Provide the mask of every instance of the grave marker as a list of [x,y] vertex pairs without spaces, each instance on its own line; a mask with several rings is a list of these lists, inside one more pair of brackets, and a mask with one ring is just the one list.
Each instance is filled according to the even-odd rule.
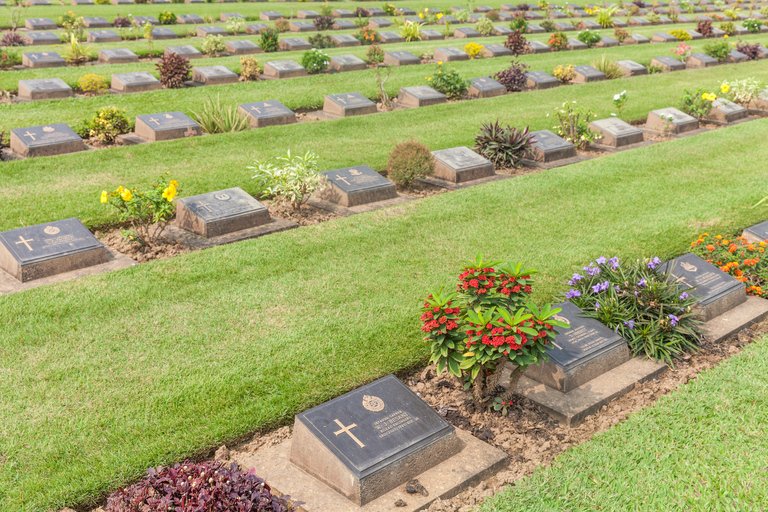
[[471,84],[468,90],[468,96],[471,98],[485,98],[494,97],[506,94],[506,87],[500,83],[488,77],[483,77],[479,78],[471,79]]
[[602,36],[601,41],[596,44],[595,47],[599,48],[614,47],[619,46],[619,42],[617,40],[607,36]]
[[332,15],[337,18],[351,18],[355,17],[353,12],[351,10],[345,9],[335,9],[333,10],[332,11]]
[[433,56],[434,60],[446,62],[457,61],[462,61],[469,60],[469,56],[463,51],[457,48],[453,47],[446,47],[444,48],[438,48],[434,50]]
[[134,72],[130,73],[113,74],[111,78],[111,88],[115,91],[122,93],[130,93],[143,92],[155,90],[160,90],[162,87],[159,80],[147,72]]
[[400,34],[393,32],[386,31],[384,32],[380,32],[379,35],[383,44],[387,44],[402,43],[406,41]]
[[245,30],[246,34],[258,35],[263,29],[268,27],[268,25],[264,24],[247,24]]
[[551,51],[551,48],[546,44],[542,42],[538,41],[528,41],[527,45],[528,53],[538,54],[541,53],[547,53]]
[[383,60],[384,64],[395,66],[417,65],[420,64],[420,59],[412,54],[406,51],[398,51],[394,52],[386,52]]
[[37,101],[68,98],[74,96],[73,89],[62,80],[57,78],[45,79],[18,80],[18,98],[22,100],[31,101]]
[[466,27],[460,28],[455,29],[454,33],[454,37],[459,38],[470,38],[481,37],[481,33],[471,28]]
[[440,40],[444,40],[445,36],[439,32],[432,30],[426,29],[428,30],[421,30],[422,41]]
[[181,15],[177,16],[177,24],[201,24],[205,22],[199,15],[193,14],[187,15]]
[[742,235],[751,243],[758,243],[763,242],[768,239],[768,221],[763,222],[747,228],[744,230]]
[[269,126],[284,125],[296,123],[296,114],[278,101],[266,101],[242,104],[237,107],[241,113],[249,117],[252,128],[259,128]]
[[543,130],[531,133],[534,139],[531,145],[531,151],[529,155],[534,162],[546,163],[576,157],[577,155],[576,147],[571,143],[560,137],[548,130]]
[[133,1],[131,0],[110,0],[110,3],[113,5],[124,5],[133,4]]
[[349,117],[353,116],[373,114],[377,113],[377,108],[375,103],[358,93],[348,93],[329,95],[325,96],[324,103],[323,112],[329,115],[339,117]]
[[134,25],[140,27],[148,23],[154,26],[159,25],[159,21],[155,18],[151,16],[134,16],[133,21]]
[[533,90],[541,90],[556,87],[560,85],[560,81],[556,78],[542,71],[525,72],[526,82],[526,89]]
[[296,21],[294,22],[290,22],[289,27],[290,32],[311,32],[318,31],[317,27],[315,26],[313,22],[307,21]]
[[321,172],[328,178],[330,185],[319,193],[319,197],[324,200],[347,207],[351,207],[397,198],[396,188],[394,184],[366,165],[357,166]]
[[274,21],[286,17],[278,11],[261,11],[259,16],[261,20],[268,21]]
[[649,73],[646,67],[636,62],[629,60],[621,60],[616,62],[617,64],[624,75],[628,77],[631,76],[645,75]]
[[360,46],[361,42],[352,35],[344,34],[342,35],[334,35],[330,36],[334,46],[339,47],[349,47]]
[[55,34],[48,32],[29,32],[24,35],[24,41],[26,45],[31,46],[54,45],[61,44],[62,42],[60,38]]
[[710,67],[715,66],[719,64],[718,60],[703,53],[693,53],[687,58],[685,66],[689,69],[698,69]]
[[712,108],[709,115],[708,114],[707,119],[725,123],[731,123],[748,117],[748,109],[742,106],[723,98],[717,98],[712,104]]
[[220,19],[222,22],[226,22],[230,19],[244,19],[244,16],[242,14],[235,12],[230,12],[226,13],[220,13]]
[[665,57],[657,57],[652,59],[651,64],[653,66],[661,68],[663,72],[668,72],[684,70],[686,68],[686,64],[677,59],[670,57],[663,56]]
[[484,46],[483,55],[487,58],[502,57],[511,56],[513,55],[512,51],[500,44],[489,44]]
[[195,233],[205,238],[211,238],[267,224],[271,222],[270,214],[265,206],[238,187],[229,189],[178,199],[177,204],[176,227]]
[[463,183],[495,175],[495,169],[493,163],[466,147],[456,147],[432,152],[435,162],[435,169],[434,176],[440,179],[453,183]]
[[121,42],[122,40],[121,36],[112,30],[101,30],[99,31],[90,31],[86,33],[86,41],[90,43],[98,43],[117,42]]
[[[540,33],[544,33],[545,29],[539,25],[537,24],[529,24],[526,28],[526,33],[531,33],[535,34]],[[514,32],[510,29],[508,29],[510,33]],[[504,34],[497,34],[500,35],[506,35]]]
[[151,35],[153,39],[158,40],[164,40],[177,39],[179,36],[174,31],[169,28],[163,27],[158,28],[153,28],[151,31]]
[[344,30],[355,29],[356,27],[355,23],[349,20],[345,19],[338,19],[333,22],[332,28],[336,30]]
[[586,44],[575,38],[568,38],[567,41],[567,48],[570,50],[585,50],[589,47]]
[[25,28],[29,30],[55,30],[58,28],[52,20],[48,18],[25,18]]
[[728,63],[740,63],[745,62],[749,59],[747,55],[734,49],[729,54],[725,62]]
[[190,45],[183,45],[179,46],[167,46],[163,52],[167,55],[173,53],[188,59],[194,59],[203,58],[203,54],[198,50],[194,47]]
[[168,112],[165,113],[142,115],[136,117],[135,130],[136,135],[151,142],[171,140],[192,136],[200,135],[201,131],[200,127],[197,123],[181,112]]
[[[699,120],[686,114],[675,108],[670,107],[651,111],[647,117],[646,128],[660,132],[663,132],[666,124],[668,127],[668,132],[677,134],[692,131],[699,129]],[[666,120],[662,118],[662,115],[668,119]],[[671,121],[668,120],[671,116]]]
[[300,38],[286,38],[279,40],[279,49],[286,51],[303,51],[307,50],[312,49],[312,45],[304,39]]
[[595,142],[599,144],[612,147],[621,147],[633,144],[644,142],[644,136],[642,131],[620,119],[614,117],[590,122],[590,127],[601,135]]
[[57,52],[31,52],[22,54],[22,65],[31,69],[58,67],[66,66],[66,62]]
[[108,64],[121,64],[139,62],[138,56],[128,49],[122,48],[124,49],[106,49],[98,51],[98,62]]
[[215,66],[193,67],[192,71],[192,81],[206,85],[220,85],[236,83],[239,81],[239,75],[224,66],[219,65]]
[[569,23],[565,22],[557,22],[559,23],[554,23],[554,27],[556,31],[567,32],[576,30],[574,26]]
[[494,26],[493,30],[493,34],[499,36],[508,36],[514,32],[508,27],[502,26]]
[[209,35],[215,35],[227,36],[228,32],[224,29],[220,27],[214,26],[204,26],[202,27],[197,27],[197,37],[205,37]]
[[110,27],[111,23],[103,17],[83,17],[83,23],[85,27],[90,28],[103,28]]
[[400,88],[398,96],[398,105],[409,108],[422,107],[441,103],[445,103],[447,99],[445,95],[428,86],[413,86],[409,87]]
[[10,149],[17,155],[27,158],[58,155],[84,151],[86,147],[81,137],[74,132],[69,126],[63,123],[15,129],[11,130],[10,141]]
[[386,16],[386,12],[379,8],[368,8],[364,9],[367,15],[367,17],[382,17]]
[[306,76],[308,75],[306,69],[297,63],[291,60],[286,60],[282,61],[274,61],[265,63],[263,74],[267,77],[277,79],[282,79]]
[[[75,6],[78,5],[94,5],[94,1],[92,0],[71,0],[71,5]],[[0,5],[3,5],[2,1],[1,3],[0,1]]]
[[393,25],[393,23],[387,19],[383,18],[373,18],[369,20],[368,26],[375,29],[387,28]]
[[232,41],[227,41],[225,45],[227,52],[231,55],[249,55],[259,53],[261,53],[261,48],[250,40],[236,40]]
[[330,70],[339,72],[358,71],[367,69],[367,65],[365,61],[353,55],[342,55],[331,57],[329,67]]
[[606,80],[606,74],[588,65],[581,65],[579,66],[575,66],[574,69],[576,73],[576,76],[572,83],[585,83]]

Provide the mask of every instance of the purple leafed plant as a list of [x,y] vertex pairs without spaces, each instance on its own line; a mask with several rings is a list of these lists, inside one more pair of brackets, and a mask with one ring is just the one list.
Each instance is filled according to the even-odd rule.
[[526,64],[513,60],[509,68],[496,73],[493,78],[500,83],[505,86],[508,91],[513,92],[519,92],[526,86],[526,79],[525,74],[529,68]]
[[24,46],[24,42],[23,38],[19,33],[13,32],[9,32],[4,35],[0,41],[0,46]]
[[116,27],[122,28],[126,28],[131,26],[131,22],[129,18],[118,16],[114,18],[113,22],[113,26]]
[[740,41],[736,45],[736,50],[746,55],[749,60],[755,60],[759,59],[760,55],[760,50],[761,44],[759,43],[751,44]]

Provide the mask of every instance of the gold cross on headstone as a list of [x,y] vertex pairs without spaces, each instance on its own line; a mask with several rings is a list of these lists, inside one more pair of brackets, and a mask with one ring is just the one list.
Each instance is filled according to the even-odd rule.
[[209,204],[205,203],[202,203],[198,205],[198,208],[204,209],[210,213],[212,213],[212,211]]
[[261,113],[260,109],[255,107],[256,106],[252,106],[251,109],[251,110],[255,111],[260,114],[261,114]]
[[25,240],[23,237],[24,236],[19,236],[20,240],[21,241],[16,242],[16,245],[23,244],[26,246],[29,251],[33,251],[33,250],[29,244],[28,242],[35,241],[32,239]]
[[354,423],[345,427],[338,419],[334,419],[335,423],[342,429],[333,433],[337,436],[343,433],[347,434],[362,448],[366,446],[354,435],[349,431],[358,426]]
[[337,174],[336,177],[339,180],[344,182],[348,185],[352,185],[346,180],[347,179],[342,177]]
[[28,130],[24,135],[29,137],[34,141],[36,141],[35,135],[30,133]]
[[150,118],[149,122],[154,122],[158,127],[159,125],[159,120],[154,118]]

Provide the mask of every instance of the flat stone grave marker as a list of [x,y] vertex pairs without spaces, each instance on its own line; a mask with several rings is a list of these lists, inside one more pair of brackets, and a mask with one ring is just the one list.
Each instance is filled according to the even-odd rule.
[[590,122],[589,124],[592,129],[600,134],[600,138],[595,141],[596,143],[607,146],[616,148],[644,142],[644,136],[642,131],[620,119],[615,117]]
[[410,8],[404,7],[400,7],[396,9],[397,13],[402,16],[415,16],[417,12]]
[[712,28],[711,35],[713,37],[717,38],[721,38],[728,34],[726,34],[726,32],[720,29],[716,28]]
[[351,35],[345,34],[341,35],[334,35],[330,36],[334,46],[339,47],[347,47],[360,46],[361,42],[356,38]]
[[246,24],[245,32],[248,34],[258,35],[263,29],[268,27],[268,25],[264,24],[248,24],[247,26]]
[[85,27],[90,28],[101,28],[110,27],[111,23],[103,17],[83,17],[83,23]]
[[712,108],[709,115],[708,114],[707,119],[725,123],[731,123],[748,117],[748,109],[742,106],[723,98],[717,98],[712,104]]
[[295,22],[290,22],[289,27],[290,32],[309,32],[318,31],[317,27],[315,26],[313,22],[307,21],[293,21]]
[[527,45],[528,53],[538,54],[541,53],[548,53],[552,50],[548,45],[542,42],[538,41],[528,41]]
[[355,23],[349,20],[345,19],[338,19],[334,21],[332,27],[336,30],[342,30],[355,29],[356,27]]
[[591,16],[588,13],[582,9],[578,9],[574,11],[573,11],[575,17],[584,18]]
[[125,48],[121,49],[104,49],[98,51],[98,61],[107,64],[121,64],[138,62],[139,60],[137,55],[130,50]]
[[414,23],[424,23],[422,19],[417,16],[407,16],[409,17],[404,17],[404,20],[413,22]]
[[201,130],[198,124],[183,113],[178,111],[155,114],[140,115],[136,117],[135,130],[136,135],[142,138],[153,142],[170,140],[199,135],[201,134]]
[[290,461],[360,507],[458,453],[462,447],[453,427],[391,374],[296,416]]
[[506,87],[499,83],[499,82],[488,77],[483,77],[479,78],[471,79],[471,84],[468,90],[468,96],[472,98],[485,98],[494,97],[506,94]]
[[692,23],[695,21],[694,20],[687,16],[682,15],[678,15],[678,23]]
[[[544,19],[544,16],[535,12],[529,11],[525,13],[528,20],[533,20],[538,21]],[[512,15],[505,13],[500,13],[500,21],[511,21]]]
[[541,90],[556,87],[560,85],[560,81],[556,78],[542,71],[525,72],[526,82],[526,89]]
[[652,25],[650,21],[644,18],[638,17],[634,17],[630,19],[629,24],[631,26],[645,26]]
[[570,328],[565,329],[556,327],[556,337],[548,354],[550,360],[539,365],[532,365],[525,371],[525,376],[559,391],[567,393],[628,361],[631,357],[626,340],[597,320],[586,317],[584,312],[570,301],[555,305],[563,310],[556,315],[556,319],[569,324]]
[[296,114],[278,101],[267,101],[241,104],[237,107],[241,113],[248,116],[253,128],[259,128],[269,126],[284,125],[296,123]]
[[763,222],[747,228],[743,232],[743,236],[751,243],[756,243],[763,242],[768,239],[768,221]]
[[151,16],[133,16],[133,22],[135,26],[141,26],[147,23],[153,25],[160,25],[159,21],[155,18]]
[[368,17],[381,17],[386,16],[386,12],[379,8],[366,8],[365,11]]
[[601,30],[602,26],[599,24],[591,20],[583,20],[579,22],[580,28],[583,30],[587,29],[592,30]]
[[665,57],[657,57],[652,59],[651,64],[653,66],[660,67],[664,72],[668,72],[684,70],[686,68],[686,64],[677,59],[670,57],[663,56]]
[[699,307],[702,321],[708,321],[724,313],[746,301],[746,289],[744,283],[721,271],[716,267],[698,256],[691,253],[687,253],[664,264],[664,268],[678,284],[681,290],[698,299],[697,309]]
[[169,0],[150,0],[149,4],[169,4],[172,2]]
[[366,165],[358,166],[345,168],[322,172],[328,179],[331,186],[325,188],[319,195],[321,199],[347,207],[352,207],[397,198],[396,188],[394,184]]
[[614,28],[626,28],[628,25],[629,24],[625,21],[620,19],[614,19],[613,22],[614,24]]
[[483,157],[466,147],[456,147],[432,152],[435,162],[435,169],[434,176],[440,179],[453,183],[463,183],[480,179],[495,175],[495,168],[492,162]]
[[393,23],[387,19],[383,18],[373,18],[369,20],[368,25],[372,28],[376,29],[381,28],[385,28],[389,27],[393,25]]
[[476,6],[475,8],[475,12],[481,13],[485,13],[489,12],[494,9],[493,8],[489,6]]
[[[513,4],[501,4],[500,6],[500,10],[503,11],[514,11],[519,10],[518,6]],[[458,9],[466,9],[462,7]]]
[[440,25],[445,25],[446,23],[455,24],[461,23],[454,17],[449,15],[445,15],[438,19],[437,23]]
[[499,57],[512,56],[512,51],[500,44],[489,44],[484,46],[484,57],[489,58]]
[[23,53],[22,58],[22,65],[28,68],[33,69],[57,67],[66,66],[66,62],[57,52],[32,52],[28,53]]
[[369,99],[356,92],[351,93],[335,94],[325,96],[324,103],[323,112],[329,115],[339,117],[349,117],[353,116],[373,114],[377,113],[377,109],[376,104]]
[[725,62],[730,63],[740,63],[748,61],[748,56],[745,54],[736,50],[731,50]]
[[353,55],[332,56],[328,69],[339,72],[356,71],[367,69],[367,64],[361,59]]
[[572,81],[575,83],[585,83],[599,81],[606,79],[606,74],[596,69],[591,66],[585,65],[580,66],[575,66],[574,69],[576,73],[576,78]]
[[423,40],[427,41],[436,40],[443,40],[445,39],[444,35],[437,31],[428,29],[426,30],[421,30],[420,34],[421,34]]
[[406,41],[400,34],[393,32],[385,31],[379,33],[380,38],[382,43],[387,44],[402,43]]
[[548,130],[543,130],[531,133],[534,139],[531,145],[532,148],[531,153],[532,160],[536,162],[546,163],[558,160],[577,157],[576,146]]
[[18,98],[22,100],[35,101],[70,98],[74,95],[72,88],[62,80],[57,78],[45,79],[18,80]]
[[239,81],[239,75],[235,73],[226,67],[221,65],[214,66],[194,67],[192,70],[192,81],[206,85],[220,85],[236,83]]
[[158,40],[164,40],[177,39],[179,36],[174,31],[169,28],[162,27],[160,28],[156,28],[152,29],[151,34],[153,39]]
[[90,31],[86,33],[86,41],[90,43],[98,43],[117,42],[121,42],[122,40],[121,36],[113,30],[100,30],[98,31]]
[[279,12],[275,11],[261,11],[259,16],[261,20],[268,21],[272,21],[280,19],[286,17]]
[[181,229],[192,232],[206,238],[211,238],[267,224],[271,222],[270,214],[265,206],[238,187],[229,189],[178,199],[177,206],[176,226]]
[[568,32],[571,31],[576,31],[575,27],[569,23],[563,22],[557,22],[559,23],[554,23],[554,27],[556,31]]
[[649,74],[646,67],[636,62],[629,60],[622,60],[617,62],[617,64],[621,70],[625,77],[634,76]]
[[177,16],[177,24],[200,24],[204,23],[203,18],[198,15],[194,14],[187,15],[181,15]]
[[674,23],[669,17],[665,16],[660,16],[659,21],[660,24],[665,25]]
[[[531,33],[533,34],[542,33],[546,32],[544,28],[537,24],[529,24],[526,28],[526,33]],[[507,27],[505,27],[511,34],[513,31]],[[497,34],[500,35],[505,35],[503,34]]]
[[394,52],[386,52],[384,58],[384,64],[395,66],[417,65],[420,64],[420,59],[409,52],[405,51],[398,51]]
[[183,45],[179,46],[167,46],[163,52],[167,55],[173,53],[188,59],[194,59],[203,58],[203,54],[198,50],[194,47],[190,45]]
[[29,4],[33,6],[48,6],[53,5],[48,1],[50,0],[29,0]]
[[666,33],[654,33],[651,39],[651,43],[673,43],[679,41],[676,37],[670,34]]
[[514,32],[509,28],[504,26],[494,26],[493,30],[493,34],[499,36],[508,36]]
[[764,46],[760,46],[758,49],[759,55],[758,59],[763,59],[768,58],[768,48]]
[[[651,111],[647,117],[646,128],[660,132],[664,132],[664,126],[669,124],[669,132],[675,134],[693,131],[699,128],[699,123],[698,119],[688,115],[673,107]],[[671,115],[671,121],[666,121],[661,117],[663,114],[668,120]]]
[[618,44],[620,44],[617,40],[607,36],[602,36],[601,41],[596,44],[595,46],[599,48],[615,47],[620,45]]
[[351,10],[345,9],[335,9],[333,10],[332,11],[332,15],[337,18],[351,18],[355,17],[353,12]]
[[71,5],[94,5],[94,4],[93,0],[71,0]]
[[720,65],[718,60],[703,53],[692,53],[686,60],[686,67],[689,69],[696,69],[705,68],[713,66]]
[[283,61],[274,61],[265,63],[263,73],[266,77],[280,79],[291,78],[305,76],[308,74],[305,68],[291,60],[285,60]]
[[567,48],[571,50],[584,50],[588,48],[588,46],[584,43],[575,38],[568,38],[567,43]]
[[689,29],[688,28],[687,33],[690,35],[692,40],[699,40],[703,39],[703,35],[695,30]]
[[62,43],[61,39],[55,34],[48,32],[30,32],[24,35],[24,40],[26,45],[31,46],[54,45]]
[[132,73],[127,73],[113,74],[111,78],[111,88],[115,91],[122,93],[130,93],[143,92],[162,89],[160,81],[148,72],[134,72]]
[[631,34],[630,39],[632,39],[633,40],[635,44],[648,44],[650,43],[650,39],[640,34]]
[[82,151],[86,149],[84,142],[69,126],[63,123],[49,125],[21,128],[11,130],[10,143],[11,150],[17,155],[28,158],[59,155]]
[[411,108],[428,106],[447,102],[447,99],[445,95],[426,85],[421,86],[416,86],[400,88],[398,96],[398,105],[405,107]]
[[481,37],[481,34],[477,31],[471,28],[467,27],[457,28],[454,32],[454,37],[459,38],[470,38]]
[[552,19],[562,19],[567,17],[568,16],[564,13],[556,10],[550,10],[548,16]]
[[113,5],[124,5],[133,4],[133,1],[131,0],[110,0],[110,3]]
[[286,38],[279,40],[279,49],[286,51],[303,51],[307,50],[312,49],[312,45],[304,39],[300,38]]
[[244,19],[244,16],[242,14],[235,12],[229,12],[225,13],[220,13],[220,19],[222,22],[226,22],[230,19],[238,18],[240,19]]
[[462,61],[469,60],[469,56],[463,51],[457,48],[453,47],[446,47],[444,48],[438,48],[434,50],[433,56],[434,60],[446,62],[457,61]]
[[107,250],[76,217],[58,221],[10,230],[0,233],[0,268],[20,282],[26,282],[107,262],[108,258]]
[[48,18],[25,18],[25,27],[29,30],[55,30],[58,28],[52,20]]
[[227,52],[232,55],[247,55],[252,54],[261,53],[261,48],[250,40],[237,40],[233,41],[227,41],[225,45]]
[[205,26],[201,27],[197,27],[197,37],[205,37],[209,35],[216,35],[227,36],[228,32],[224,29],[220,27],[214,26]]

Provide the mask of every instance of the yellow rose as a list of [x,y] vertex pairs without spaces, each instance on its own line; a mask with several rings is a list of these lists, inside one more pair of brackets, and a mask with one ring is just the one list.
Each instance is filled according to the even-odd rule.
[[124,201],[128,202],[129,201],[134,197],[129,189],[124,189],[122,193],[121,192],[121,197]]
[[105,189],[101,194],[101,199],[100,199],[102,204],[106,204],[108,202],[108,198],[109,196],[106,191]]

